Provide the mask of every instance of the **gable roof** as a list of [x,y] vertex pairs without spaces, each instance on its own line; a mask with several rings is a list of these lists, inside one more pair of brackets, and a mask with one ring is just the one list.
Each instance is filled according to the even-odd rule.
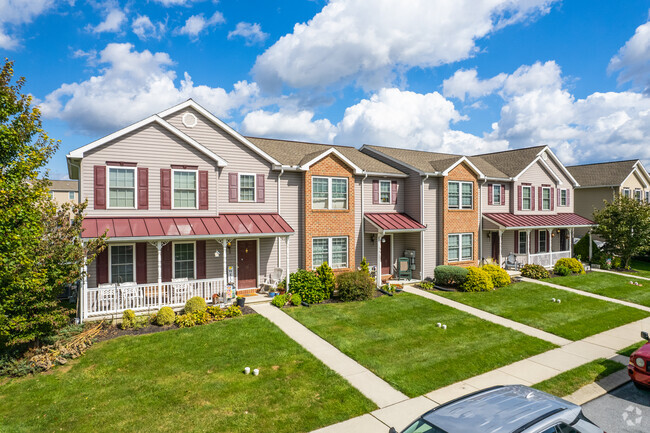
[[567,168],[581,185],[583,187],[616,186],[620,186],[630,175],[637,167],[644,177],[648,177],[647,173],[643,167],[639,160],[623,160],[625,161],[606,162],[580,165],[568,166]]
[[276,159],[284,166],[299,169],[306,169],[311,164],[330,154],[336,155],[357,171],[361,173],[401,176],[406,176],[403,172],[364,153],[353,147],[347,146],[325,144],[255,137],[245,137],[250,141]]
[[516,177],[529,166],[547,146],[536,146],[534,147],[508,150],[504,151],[476,155],[476,157],[484,161],[492,166],[507,177]]
[[50,180],[51,185],[49,188],[50,191],[78,191],[78,180]]

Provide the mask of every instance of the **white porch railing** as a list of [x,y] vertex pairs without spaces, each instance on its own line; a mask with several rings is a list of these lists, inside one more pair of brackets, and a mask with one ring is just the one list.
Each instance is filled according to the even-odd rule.
[[539,265],[546,267],[553,267],[558,260],[562,258],[571,258],[571,251],[558,251],[556,252],[542,253],[534,254],[530,254],[530,264],[534,264]]
[[156,311],[163,306],[182,307],[188,299],[197,296],[201,297],[208,301],[212,301],[213,295],[217,295],[223,299],[226,289],[223,278],[212,279],[194,280],[179,282],[163,282],[160,291],[157,283],[152,283],[133,285],[122,285],[98,288],[89,288],[84,292],[83,317],[89,318],[119,315],[128,308],[135,312]]

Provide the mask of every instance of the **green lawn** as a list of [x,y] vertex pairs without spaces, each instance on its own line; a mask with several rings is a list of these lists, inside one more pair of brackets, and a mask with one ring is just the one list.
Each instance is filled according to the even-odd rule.
[[534,385],[533,388],[561,397],[569,395],[586,385],[601,379],[626,367],[622,364],[608,359],[600,358],[593,361],[562,373],[549,379]]
[[[548,282],[589,292],[612,298],[631,302],[650,307],[650,281],[634,279],[624,275],[616,275],[608,273],[598,272],[592,272],[582,275],[577,275],[547,279]],[[630,281],[639,282],[643,286],[630,285]]]
[[[0,430],[6,432],[66,431],[89,432],[153,431],[157,432],[204,431],[227,432],[305,432],[368,412],[376,408],[373,403],[261,316],[253,315],[202,326],[135,337],[123,337],[99,343],[93,347],[68,370],[67,366],[58,368],[51,373],[13,380],[0,386]],[[260,376],[245,375],[241,372],[247,366],[260,368]]]
[[621,355],[626,356],[628,357],[632,355],[632,353],[642,346],[646,344],[648,342],[645,340],[643,340],[639,342],[631,345],[623,349],[618,351],[617,353]]
[[[552,344],[495,324],[415,295],[403,293],[393,297],[383,296],[369,301],[318,305],[307,308],[292,308],[285,311],[300,322],[407,395],[413,397],[554,348]],[[447,324],[447,331],[435,326],[437,322]]]
[[631,263],[631,267],[634,271],[635,270],[639,272],[631,275],[636,275],[648,278],[650,278],[650,262],[648,262],[637,260],[632,260]]
[[[617,304],[588,297],[534,283],[521,282],[489,292],[468,293],[464,292],[437,292],[436,294],[483,310],[551,333],[572,340],[578,340],[646,317],[650,314],[637,309],[623,306]],[[561,298],[561,303],[552,303],[551,298]]]

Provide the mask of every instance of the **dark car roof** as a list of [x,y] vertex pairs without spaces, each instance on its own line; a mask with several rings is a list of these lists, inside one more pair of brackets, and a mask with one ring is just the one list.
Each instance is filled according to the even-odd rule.
[[487,389],[458,399],[434,409],[421,417],[427,422],[449,433],[462,432],[489,433],[510,433],[525,430],[531,422],[542,419],[565,410],[574,410],[576,417],[580,411],[580,407],[546,393],[521,385],[512,385]]

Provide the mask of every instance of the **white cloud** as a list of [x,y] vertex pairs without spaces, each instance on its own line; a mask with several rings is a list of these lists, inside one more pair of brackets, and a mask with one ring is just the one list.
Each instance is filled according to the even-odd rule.
[[54,6],[54,0],[32,0],[28,1],[22,0],[2,0],[0,3],[0,48],[10,50],[14,50],[20,45],[20,41],[17,36],[10,34],[10,28],[14,29],[19,25],[28,23]]
[[132,27],[133,33],[137,35],[139,39],[144,40],[152,38],[156,39],[160,39],[166,30],[166,26],[164,22],[159,22],[154,24],[147,15],[141,16],[139,15],[132,23]]
[[476,69],[470,69],[468,70],[459,70],[451,77],[443,81],[443,93],[445,97],[455,97],[463,101],[468,97],[472,99],[489,95],[502,86],[507,74],[500,74],[488,80],[478,80]]
[[256,23],[253,24],[245,22],[239,22],[236,26],[235,30],[229,32],[227,36],[229,40],[237,36],[242,36],[246,41],[246,45],[261,44],[268,38],[269,34],[262,31],[260,24]]
[[128,43],[120,44],[112,43],[99,53],[98,62],[106,66],[96,75],[84,81],[62,85],[48,95],[40,106],[45,117],[62,119],[68,123],[73,130],[93,134],[104,133],[118,129],[192,97],[220,118],[229,118],[232,112],[250,104],[258,98],[259,90],[256,84],[243,81],[236,83],[231,91],[202,85],[194,85],[187,71],[177,87],[175,83],[176,74],[171,68],[174,63],[168,54],[163,52],[153,53],[147,50],[140,52],[133,50],[133,46]]
[[94,33],[115,32],[120,31],[122,25],[126,20],[126,14],[121,10],[115,7],[106,10],[106,17],[102,22],[95,26],[87,25],[85,29]]
[[242,129],[248,135],[269,137],[303,141],[310,141],[322,143],[332,143],[336,133],[336,128],[329,120],[325,119],[313,120],[314,113],[308,110],[271,112],[262,110],[257,110],[251,112],[246,115],[242,123]]
[[216,11],[210,18],[206,20],[203,14],[194,15],[187,19],[184,26],[175,29],[175,33],[188,35],[192,39],[197,39],[201,32],[217,25],[225,22],[222,12]]
[[608,68],[609,73],[619,71],[618,80],[619,83],[631,82],[635,85],[643,89],[647,92],[650,92],[650,20],[638,27],[633,35],[610,61]]
[[393,80],[396,73],[412,67],[432,67],[457,61],[473,56],[479,49],[476,42],[503,27],[549,11],[555,0],[442,0],[433,2],[429,0],[375,0],[371,6],[364,0],[332,0],[308,22],[294,25],[293,32],[282,37],[257,59],[253,72],[257,82],[270,89],[278,89],[284,84],[295,88],[324,86],[355,81],[368,89],[380,88]]
[[165,7],[182,6],[188,6],[196,0],[153,0],[161,4]]

